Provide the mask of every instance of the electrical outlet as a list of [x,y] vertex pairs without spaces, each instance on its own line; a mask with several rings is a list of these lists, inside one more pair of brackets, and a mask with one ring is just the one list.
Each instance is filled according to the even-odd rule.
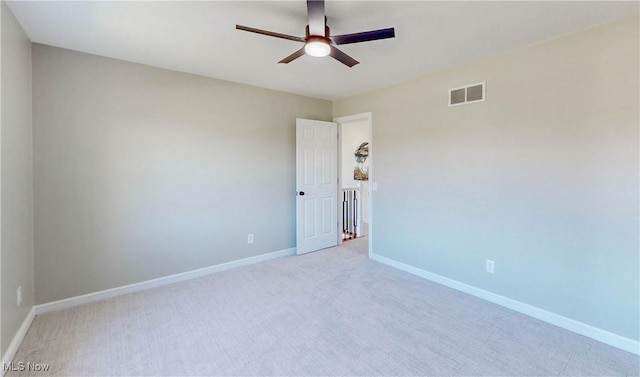
[[254,243],[254,235],[252,234],[248,234],[247,239],[247,243],[250,244]]
[[22,286],[19,286],[17,289],[17,306],[20,306],[22,302]]
[[495,262],[492,260],[487,259],[486,262],[486,272],[489,273],[494,274],[495,268]]

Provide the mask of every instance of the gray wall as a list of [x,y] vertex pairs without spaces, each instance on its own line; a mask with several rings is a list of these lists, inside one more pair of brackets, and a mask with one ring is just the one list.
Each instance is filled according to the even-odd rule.
[[[639,160],[639,26],[638,17],[559,38],[411,81],[394,87],[334,102],[334,117],[373,111],[374,180],[378,182],[378,191],[374,193],[374,253],[580,321],[631,339],[639,340]],[[487,102],[447,107],[447,89],[487,80]],[[495,260],[495,275],[484,272],[486,258]]]
[[[2,65],[1,72],[1,145],[1,221],[2,226],[0,235],[1,243],[1,342],[3,355],[34,302],[33,269],[33,216],[32,149],[31,72],[31,44],[5,3],[1,2],[2,11],[1,34]],[[21,285],[23,300],[21,307],[17,307],[16,290]]]
[[[40,45],[33,45],[33,85],[36,303],[43,303],[289,248],[295,247],[295,117],[330,120],[333,108],[330,102],[181,73]],[[255,244],[247,245],[247,233],[255,233]]]

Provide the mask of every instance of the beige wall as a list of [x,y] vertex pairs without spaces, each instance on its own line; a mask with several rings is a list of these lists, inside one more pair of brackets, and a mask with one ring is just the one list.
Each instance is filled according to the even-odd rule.
[[[627,338],[639,340],[639,230],[638,215],[639,161],[639,26],[638,17],[577,33],[411,81],[397,86],[334,102],[334,117],[373,111],[373,143],[375,147],[375,180],[379,184],[374,196],[374,253],[565,316]],[[487,81],[487,102],[447,107],[447,89]],[[485,259],[495,260],[495,275],[485,272]]]
[[[1,26],[1,92],[1,141],[0,145],[1,177],[1,263],[1,350],[3,356],[34,302],[33,269],[33,205],[32,160],[31,60],[31,44],[9,9],[4,2],[0,2],[2,19]],[[17,306],[16,291],[21,285],[23,300],[21,306]]]
[[[33,71],[36,302],[43,303],[285,249],[295,247],[295,121],[296,117],[329,120],[333,114],[330,102],[176,72],[35,44]],[[248,233],[255,234],[255,244],[247,245]]]

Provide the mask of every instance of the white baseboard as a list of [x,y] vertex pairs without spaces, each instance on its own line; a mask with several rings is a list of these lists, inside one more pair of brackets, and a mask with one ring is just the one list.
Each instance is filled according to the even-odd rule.
[[261,262],[277,258],[294,255],[296,254],[296,248],[291,248],[238,260],[172,275],[123,286],[60,300],[34,306],[36,315],[68,308],[113,297],[158,287],[170,284],[208,275],[213,273]]
[[531,305],[496,294],[470,285],[426,271],[413,266],[402,263],[389,258],[371,253],[370,258],[376,261],[418,276],[434,282],[469,294],[485,300],[532,317],[612,346],[635,354],[640,355],[640,342],[614,334],[604,330],[545,310]]
[[5,370],[4,366],[12,361],[30,326],[35,316],[35,307],[32,307],[9,345],[8,349],[2,357],[2,371],[0,375],[3,377],[7,370]]

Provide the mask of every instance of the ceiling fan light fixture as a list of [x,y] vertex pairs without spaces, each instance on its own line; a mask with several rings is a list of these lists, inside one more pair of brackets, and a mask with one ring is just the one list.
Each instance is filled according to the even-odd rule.
[[319,37],[309,37],[305,45],[304,50],[305,48],[305,53],[311,56],[318,57],[323,57],[329,55],[331,48],[329,44],[325,38]]

